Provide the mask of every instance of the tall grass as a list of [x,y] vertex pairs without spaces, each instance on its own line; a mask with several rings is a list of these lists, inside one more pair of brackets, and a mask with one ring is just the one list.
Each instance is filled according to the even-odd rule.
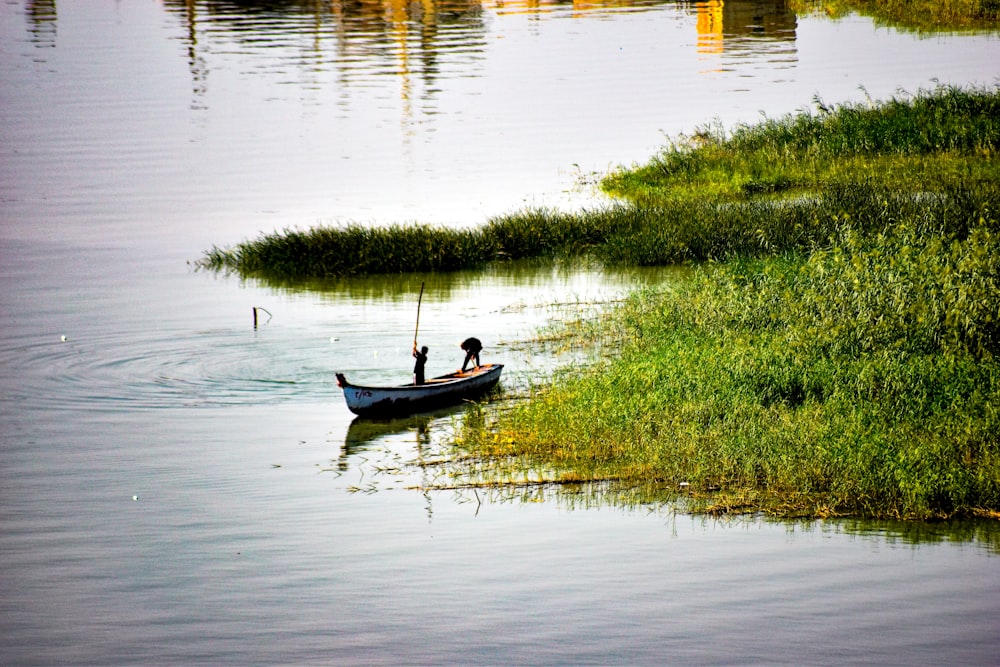
[[479,267],[491,261],[587,254],[613,264],[649,265],[803,251],[825,242],[847,216],[863,223],[867,231],[885,228],[904,211],[922,207],[938,218],[967,219],[970,198],[994,207],[1000,175],[1000,91],[941,87],[874,106],[847,105],[813,114],[805,112],[736,129],[728,139],[723,131],[702,132],[688,142],[671,146],[647,165],[609,175],[602,186],[628,203],[572,213],[543,209],[530,209],[493,218],[480,228],[456,229],[418,225],[324,227],[267,234],[229,248],[212,248],[198,262],[200,267],[277,281],[384,273],[447,271]]
[[931,188],[967,186],[982,182],[997,182],[1000,172],[996,157],[1000,141],[1000,97],[995,89],[963,89],[944,86],[876,104],[847,104],[832,108],[817,100],[818,113],[806,111],[737,128],[729,136],[721,128],[709,126],[690,137],[681,137],[645,165],[619,171],[602,181],[604,190],[645,206],[667,201],[710,198],[739,200],[760,195],[783,195],[821,192],[832,185],[859,184],[907,192]]
[[244,276],[272,277],[278,279],[298,277],[325,277],[379,273],[446,271],[464,268],[489,257],[492,250],[479,234],[414,225],[383,228],[352,225],[344,228],[317,227],[306,231],[291,230],[263,236],[254,241],[244,242],[231,249],[212,248],[202,260],[201,266],[217,270],[233,270]]
[[[944,88],[915,101],[892,103],[873,111],[851,107],[739,129],[731,138],[703,137],[699,146],[672,149],[649,165],[610,180],[633,200],[646,204],[625,209],[623,231],[598,249],[607,256],[641,264],[714,257],[728,262],[699,268],[692,279],[665,289],[639,292],[578,341],[617,336],[620,354],[586,370],[574,369],[536,388],[527,402],[468,421],[459,440],[482,478],[516,469],[534,470],[535,479],[612,482],[635,498],[684,497],[704,511],[763,511],[783,515],[855,515],[909,518],[1000,514],[1000,192],[997,179],[995,101]],[[706,201],[705,192],[726,193],[725,201]],[[783,185],[747,190],[752,180]],[[888,176],[878,172],[888,161],[900,170]]]
[[836,515],[845,514],[907,518],[973,515],[1000,509],[1000,253],[996,242],[997,220],[973,223],[964,238],[948,233],[916,234],[908,224],[869,238],[845,226],[829,248],[802,261],[794,257],[732,264],[698,271],[696,277],[671,289],[639,292],[600,327],[621,338],[621,355],[583,373],[573,372],[535,390],[532,399],[463,432],[461,444],[478,455],[540,471],[549,479],[608,480],[643,489],[653,498],[685,491],[696,495],[701,509],[752,509],[784,514]]
[[291,230],[265,235],[230,248],[212,248],[198,263],[200,267],[218,271],[234,271],[243,276],[279,280],[389,273],[451,271],[476,267],[492,261],[580,254],[604,240],[613,230],[614,216],[597,213],[570,214],[546,209],[531,209],[519,213],[496,217],[480,229],[455,229],[422,225],[395,225],[387,227],[367,227],[355,224],[340,228],[318,227],[305,231]]

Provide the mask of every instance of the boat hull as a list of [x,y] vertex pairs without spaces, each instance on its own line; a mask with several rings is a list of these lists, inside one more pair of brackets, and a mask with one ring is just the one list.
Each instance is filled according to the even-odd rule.
[[453,404],[480,396],[497,384],[503,368],[503,364],[487,364],[464,372],[457,372],[429,379],[422,385],[409,384],[390,387],[377,387],[358,385],[348,382],[343,374],[337,373],[338,383],[343,390],[345,401],[350,411],[358,415],[379,417],[405,415]]

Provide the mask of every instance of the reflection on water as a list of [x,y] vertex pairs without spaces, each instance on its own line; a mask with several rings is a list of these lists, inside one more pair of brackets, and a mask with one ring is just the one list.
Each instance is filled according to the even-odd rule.
[[31,0],[27,5],[28,27],[33,43],[40,47],[56,47],[56,22],[57,16],[55,0]]
[[485,26],[480,5],[474,0],[431,0],[427,2],[314,2],[268,3],[171,1],[166,3],[169,10],[177,12],[187,24],[190,67],[196,98],[205,93],[209,74],[207,53],[252,55],[285,50],[287,54],[264,62],[256,60],[254,68],[265,73],[270,67],[285,75],[297,72],[305,86],[322,86],[322,73],[333,72],[337,75],[332,84],[342,90],[369,86],[383,76],[400,79],[400,96],[405,102],[414,97],[429,101],[440,91],[436,83],[443,67],[457,68],[466,75],[474,75],[484,45]]
[[466,293],[477,286],[504,285],[514,288],[551,289],[554,295],[577,297],[583,292],[605,296],[629,287],[655,283],[685,275],[691,270],[687,266],[635,267],[609,266],[584,258],[572,258],[567,260],[532,259],[494,262],[477,269],[431,273],[380,274],[345,277],[290,279],[253,278],[246,281],[259,286],[290,293],[310,292],[321,298],[339,298],[343,296],[360,299],[397,300],[415,301],[423,287],[429,297],[438,300],[448,300],[458,293]]
[[797,60],[796,38],[797,20],[796,14],[790,10],[785,0],[753,0],[741,2],[726,0],[709,0],[695,4],[698,31],[697,50],[705,67],[701,74],[733,71],[738,68],[780,70],[794,67]]
[[[331,220],[419,220],[471,226],[539,193],[561,192],[569,164],[586,171],[649,155],[659,138],[725,112],[727,121],[794,109],[818,90],[828,99],[845,99],[862,82],[882,96],[937,76],[960,83],[995,73],[996,40],[915,40],[857,21],[838,27],[818,20],[796,24],[780,3],[476,2],[97,1],[8,0],[0,4],[0,479],[0,632],[6,664],[707,664],[895,663],[988,664],[996,655],[998,584],[992,527],[887,526],[862,522],[774,524],[755,518],[686,517],[664,507],[610,508],[583,488],[524,486],[524,497],[448,487],[444,443],[463,411],[410,422],[354,424],[332,373],[339,370],[379,384],[409,378],[416,302],[426,282],[419,338],[431,348],[428,373],[458,369],[462,337],[477,333],[505,368],[504,391],[516,391],[576,354],[534,339],[537,326],[555,318],[583,318],[654,275],[590,267],[499,265],[482,272],[268,285],[191,272],[184,264],[210,245]],[[796,81],[776,84],[794,44]],[[252,328],[252,306],[273,314]]]
[[[463,415],[462,407],[400,419],[379,421],[357,418],[350,424],[337,466],[341,474],[355,468],[367,492],[391,490],[401,485],[428,494],[450,494],[452,502],[459,504],[501,504],[550,503],[570,512],[616,508],[674,517],[683,511],[683,497],[651,503],[647,494],[619,487],[612,482],[576,483],[555,483],[534,481],[540,478],[516,465],[504,483],[486,482],[498,479],[495,470],[476,472],[478,464],[473,461],[455,462],[448,440]],[[758,526],[761,522],[783,527],[790,534],[814,534],[828,537],[843,536],[876,546],[909,546],[948,544],[970,544],[1000,556],[1000,522],[987,520],[956,520],[937,522],[921,522],[843,518],[821,519],[774,519],[761,515],[715,515],[703,514],[693,520],[733,528]]]
[[387,438],[397,438],[401,436],[408,441],[416,444],[418,450],[425,449],[432,445],[432,434],[442,434],[445,424],[452,424],[463,416],[468,406],[461,403],[423,412],[398,417],[384,418],[355,417],[350,423],[346,432],[340,460],[342,468],[346,469],[348,459],[376,443]]
[[836,531],[880,543],[913,545],[949,543],[974,543],[982,546],[995,554],[1000,554],[1000,522],[985,520],[957,520],[941,522],[872,521],[857,519],[843,519],[829,523],[828,531]]
[[341,458],[341,467],[346,468],[347,460],[375,442],[377,439],[406,432],[413,433],[418,444],[424,445],[429,444],[429,431],[433,421],[457,415],[463,410],[462,406],[454,406],[448,409],[419,414],[393,419],[373,419],[358,417],[351,422],[344,439]]
[[[168,0],[166,6],[186,22],[190,67],[196,106],[207,89],[210,70],[205,55],[232,53],[234,49],[246,56],[282,49],[288,54],[253,66],[261,72],[273,68],[287,75],[296,70],[304,86],[323,86],[322,73],[337,73],[333,85],[341,89],[370,86],[380,77],[399,79],[399,96],[405,105],[417,100],[427,103],[441,92],[440,77],[481,77],[491,16],[591,18],[605,13],[668,10],[677,18],[688,18],[697,36],[695,47],[699,54],[745,59],[757,58],[789,64],[795,62],[796,17],[785,0],[711,0],[675,3],[664,0],[426,0],[422,2],[396,0],[266,3],[181,0]],[[713,64],[707,71],[725,71],[728,61]],[[404,115],[409,117],[414,110],[404,105]]]
[[738,42],[747,37],[785,41],[794,41],[796,35],[797,19],[785,0],[745,0],[737,2],[730,0],[708,0],[692,4],[697,17],[698,51],[704,53],[720,53],[726,48],[732,46],[726,42]]

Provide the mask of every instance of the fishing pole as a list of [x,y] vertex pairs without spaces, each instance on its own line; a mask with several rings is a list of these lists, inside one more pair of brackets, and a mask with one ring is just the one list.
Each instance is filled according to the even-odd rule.
[[422,302],[422,297],[424,290],[424,281],[421,284],[420,294],[418,300],[418,304],[415,329],[414,336],[413,347],[415,351],[417,347],[417,336],[419,328],[419,323],[421,306]]

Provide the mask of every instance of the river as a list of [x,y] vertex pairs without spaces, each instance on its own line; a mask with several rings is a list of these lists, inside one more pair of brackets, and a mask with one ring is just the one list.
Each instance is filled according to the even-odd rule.
[[482,360],[506,363],[504,386],[511,392],[576,356],[534,340],[537,329],[554,319],[584,317],[638,285],[673,279],[670,271],[606,271],[594,266],[503,265],[479,272],[377,277],[281,288],[193,269],[202,252],[276,230],[324,224],[417,222],[469,227],[526,205],[573,208],[602,205],[592,185],[601,173],[648,158],[670,138],[713,122],[731,127],[825,103],[887,98],[942,83],[990,85],[1000,74],[997,34],[922,36],[851,14],[838,19],[794,14],[784,2],[576,2],[523,1],[229,2],[222,0],[8,0],[0,7],[0,663],[12,665],[241,664],[992,664],[1000,641],[1000,532],[993,523],[906,524],[692,517],[665,507],[615,507],[598,498],[539,491],[512,495],[426,490],[430,468],[411,464],[440,455],[460,411],[383,426],[353,422],[332,373],[377,383],[406,380],[421,284],[420,340],[430,347],[429,375],[452,370],[462,363],[458,340],[476,334],[487,344]]

